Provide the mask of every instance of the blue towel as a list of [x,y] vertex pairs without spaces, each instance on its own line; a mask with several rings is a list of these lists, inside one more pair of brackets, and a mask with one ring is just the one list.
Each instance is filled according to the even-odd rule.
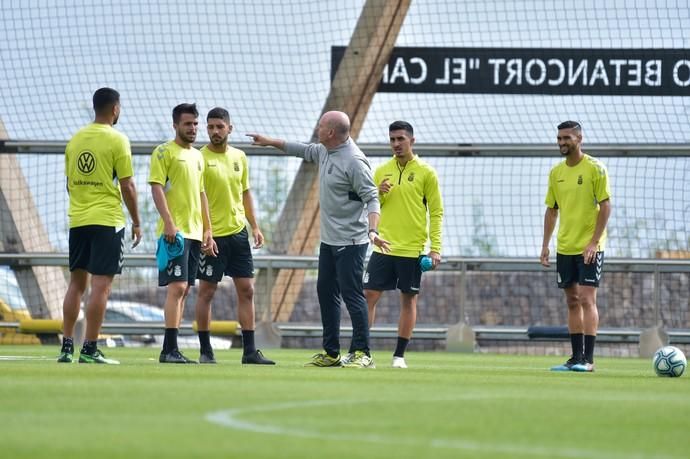
[[168,243],[165,239],[164,234],[160,237],[157,243],[156,259],[157,261],[158,270],[162,271],[166,268],[169,261],[183,254],[184,250],[184,238],[181,232],[178,231],[175,236],[175,241],[172,243]]

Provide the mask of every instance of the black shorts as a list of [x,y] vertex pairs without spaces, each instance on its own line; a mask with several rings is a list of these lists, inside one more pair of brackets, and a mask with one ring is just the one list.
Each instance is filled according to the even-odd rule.
[[201,245],[200,241],[188,239],[184,239],[184,250],[181,255],[169,261],[165,269],[158,272],[158,286],[166,286],[172,282],[178,282],[182,281],[186,282],[192,287],[195,283],[195,276],[199,260]]
[[223,275],[225,275],[235,278],[254,278],[253,260],[247,231],[245,227],[238,233],[226,236],[216,237],[214,239],[218,247],[218,253],[217,257],[207,256],[201,252],[197,274],[198,279],[214,283],[219,283]]
[[364,274],[364,288],[378,291],[399,289],[402,293],[413,294],[419,294],[422,272],[419,261],[421,257],[405,257],[386,255],[377,252],[373,252],[368,263],[367,268]]
[[604,259],[604,252],[600,251],[596,253],[594,262],[588,265],[584,264],[584,255],[565,255],[557,253],[557,272],[558,278],[557,280],[559,288],[565,288],[569,287],[576,282],[581,285],[598,287],[601,279]]
[[124,227],[118,230],[114,227],[99,225],[88,225],[70,228],[69,235],[69,267],[70,271],[81,269],[95,275],[113,275],[121,273],[124,257]]

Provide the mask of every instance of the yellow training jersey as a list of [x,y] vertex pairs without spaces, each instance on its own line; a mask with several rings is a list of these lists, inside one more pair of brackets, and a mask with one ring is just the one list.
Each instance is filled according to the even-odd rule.
[[[557,253],[568,255],[578,255],[583,253],[584,249],[593,236],[599,211],[599,203],[610,198],[610,188],[607,169],[600,161],[586,154],[583,159],[576,165],[570,168],[564,161],[553,167],[549,175],[548,186],[545,203],[550,208],[558,208],[560,216],[560,222],[557,240]],[[606,231],[604,231],[599,242],[598,250],[604,251],[606,237]]]
[[208,146],[204,146],[201,150],[205,162],[204,179],[211,217],[213,236],[225,236],[239,233],[245,226],[245,212],[243,202],[243,192],[249,189],[248,166],[245,153],[229,145],[224,153],[217,153],[210,150]]
[[[204,191],[203,173],[204,169],[203,157],[200,151],[193,147],[185,149],[172,140],[157,147],[152,154],[149,179],[149,183],[163,184],[168,207],[175,225],[185,238],[201,241],[203,237],[203,223],[200,193]],[[163,221],[159,217],[157,228],[158,237],[163,233],[164,226]]]
[[[393,186],[389,192],[379,196],[381,204],[381,214],[379,226],[380,237],[390,242],[391,248],[390,255],[406,257],[416,257],[423,253],[427,240],[431,240],[430,250],[441,253],[441,230],[443,214],[443,204],[436,172],[432,167],[415,155],[402,169],[395,158],[379,166],[374,173],[374,181],[377,187],[386,177]],[[378,247],[374,247],[375,251],[382,252]]]
[[92,123],[79,130],[67,145],[65,152],[65,170],[70,201],[68,214],[70,228],[88,225],[100,225],[116,227],[124,227],[125,223],[119,179],[133,176],[133,171],[130,144],[126,136],[107,124]]

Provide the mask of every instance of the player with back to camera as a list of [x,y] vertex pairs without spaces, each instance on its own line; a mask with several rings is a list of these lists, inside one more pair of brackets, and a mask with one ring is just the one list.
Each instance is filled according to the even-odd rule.
[[132,219],[132,249],[138,245],[142,237],[137,202],[137,194],[133,176],[132,156],[128,137],[112,128],[117,124],[120,113],[120,94],[113,89],[105,87],[97,90],[93,96],[94,122],[80,129],[69,142],[65,151],[65,169],[69,199],[69,258],[70,280],[63,304],[63,341],[58,363],[69,363],[73,362],[74,344],[74,329],[79,313],[81,301],[91,274],[91,290],[86,308],[86,328],[85,339],[79,357],[79,363],[117,364],[116,360],[109,359],[96,347],[114,276],[121,273],[124,253],[125,218],[121,204],[123,199]]
[[318,125],[318,143],[306,144],[267,137],[259,134],[248,134],[256,145],[271,146],[319,165],[320,244],[317,286],[323,329],[323,352],[315,354],[305,366],[324,367],[343,367],[340,352],[340,324],[341,298],[345,303],[352,321],[353,333],[349,352],[354,357],[344,366],[358,368],[375,368],[369,347],[368,312],[362,284],[364,261],[369,242],[386,251],[389,243],[378,235],[380,204],[368,160],[350,136],[350,120],[346,113],[330,110],[321,116]]
[[608,171],[600,161],[581,151],[582,127],[577,121],[566,121],[558,125],[557,139],[560,152],[566,159],[551,169],[545,203],[547,207],[544,219],[544,235],[540,261],[543,266],[549,267],[549,243],[559,216],[561,220],[557,238],[557,285],[564,290],[568,309],[568,328],[571,341],[572,355],[564,364],[552,367],[552,371],[594,372],[594,350],[599,318],[596,302],[597,289],[600,283],[603,266],[607,224],[611,211]]
[[185,364],[197,362],[186,357],[179,350],[177,340],[178,332],[186,298],[190,288],[195,282],[200,253],[203,251],[207,256],[216,256],[217,248],[213,239],[207,199],[203,182],[204,162],[201,152],[192,146],[197,134],[198,120],[198,112],[195,104],[184,103],[174,107],[172,114],[175,139],[158,146],[152,153],[149,179],[153,200],[160,216],[157,226],[157,235],[163,236],[163,240],[159,239],[159,245],[166,243],[174,244],[179,231],[184,241],[183,252],[178,256],[168,260],[164,269],[159,271],[158,282],[160,286],[165,286],[167,290],[164,308],[165,322],[165,333],[163,347],[159,357],[159,362]]
[[245,216],[252,229],[254,248],[263,247],[264,237],[256,221],[252,194],[249,185],[249,170],[245,152],[228,145],[228,138],[233,128],[228,111],[217,106],[207,113],[207,129],[210,142],[201,149],[205,163],[204,174],[205,188],[208,200],[214,239],[218,248],[218,256],[214,257],[201,253],[197,277],[200,282],[195,310],[200,344],[200,363],[216,363],[210,340],[211,302],[223,275],[232,276],[238,300],[238,312],[242,335],[243,351],[241,362],[245,364],[275,364],[272,360],[265,358],[260,350],[256,349],[254,342],[255,316],[254,303],[253,261],[245,221]]
[[375,247],[368,264],[364,277],[364,288],[369,310],[369,326],[374,325],[376,306],[384,290],[400,290],[400,310],[397,343],[392,362],[393,368],[407,368],[404,353],[411,338],[416,321],[417,301],[421,283],[423,251],[429,237],[432,242],[427,256],[431,259],[433,270],[441,263],[441,236],[443,213],[443,204],[436,171],[413,152],[412,147],[415,141],[412,124],[404,121],[395,121],[389,127],[389,137],[393,158],[377,168],[374,174],[374,182],[378,184],[381,213],[379,226],[380,236],[390,242],[390,253],[384,253],[379,247]]

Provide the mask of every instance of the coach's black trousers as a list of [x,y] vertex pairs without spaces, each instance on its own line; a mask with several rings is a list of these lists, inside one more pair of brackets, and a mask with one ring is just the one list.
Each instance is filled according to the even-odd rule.
[[363,281],[364,261],[368,244],[340,246],[334,246],[322,243],[320,247],[317,289],[320,306],[323,329],[323,349],[330,354],[340,353],[339,337],[341,310],[341,297],[347,308],[351,318],[353,330],[350,352],[357,350],[369,352],[368,308],[363,291]]

